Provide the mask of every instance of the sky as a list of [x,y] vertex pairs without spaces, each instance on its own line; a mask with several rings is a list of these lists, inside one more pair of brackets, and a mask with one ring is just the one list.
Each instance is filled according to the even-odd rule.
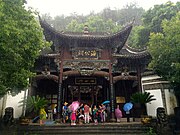
[[[36,10],[42,14],[48,13],[53,17],[57,15],[61,15],[63,14],[66,16],[70,15],[72,13],[76,13],[79,15],[86,15],[93,11],[96,13],[100,12],[101,11],[105,8],[109,7],[112,9],[120,9],[127,5],[128,4],[136,2],[139,7],[143,7],[146,11],[147,10],[154,5],[165,3],[169,0],[27,0],[27,4],[28,8],[29,6]],[[179,0],[170,0],[174,3],[175,3]]]

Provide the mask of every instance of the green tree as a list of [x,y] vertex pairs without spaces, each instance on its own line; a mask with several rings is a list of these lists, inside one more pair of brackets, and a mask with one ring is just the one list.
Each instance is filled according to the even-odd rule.
[[118,11],[119,18],[118,16],[118,22],[122,25],[128,23],[126,22],[130,22],[134,19],[135,20],[134,24],[135,26],[142,25],[142,16],[145,12],[145,10],[141,7],[137,7],[139,6],[135,3],[132,3],[128,4],[123,8],[119,10]]
[[64,30],[66,27],[66,25],[70,22],[67,22],[67,20],[64,15],[60,15],[62,16],[56,16],[54,19],[53,24],[55,28],[56,29],[60,31]]
[[84,27],[82,23],[78,23],[78,21],[76,20],[72,20],[66,27],[66,31],[79,32],[83,32],[83,27]]
[[[97,13],[96,13],[93,11],[89,14],[85,16],[81,15],[79,15],[75,12],[73,13],[69,16],[59,15],[53,18],[46,14],[41,17],[44,19],[57,30],[60,31],[69,31],[78,32],[82,31],[85,24],[87,24],[89,27],[91,32],[91,28],[94,32],[95,31],[101,30],[98,32],[116,32],[119,27],[120,26],[132,21],[134,18],[135,20],[134,26],[141,25],[142,23],[142,19],[141,21],[142,14],[146,11],[141,7],[139,7],[135,4],[137,3],[130,3],[130,4],[121,9],[110,9],[109,7],[102,10],[101,12]],[[75,27],[75,28],[73,27],[74,25]],[[92,27],[91,26],[92,23]]]
[[66,28],[66,31],[81,32],[82,32],[85,25],[88,25],[90,33],[91,32],[111,32],[109,33],[118,32],[116,31],[120,30],[121,26],[119,25],[115,25],[117,24],[110,19],[108,20],[104,20],[102,17],[98,16],[89,16],[85,22],[81,23],[80,23],[76,20],[72,20],[71,23],[68,24]]
[[165,19],[170,20],[173,16],[177,15],[176,14],[180,9],[180,2],[177,2],[175,5],[174,3],[169,1],[170,2],[168,2],[164,4],[159,5],[155,5],[153,9],[149,9],[143,16],[143,21],[144,25],[150,27],[151,32],[156,32],[154,33],[161,32],[162,32],[161,22]]
[[127,22],[131,22],[134,18],[135,20],[134,26],[139,25],[143,24],[142,23],[142,19],[141,21],[142,16],[145,11],[142,7],[138,7],[136,3],[131,3],[129,4],[128,4],[124,7],[121,9],[110,9],[110,7],[103,9],[103,11],[97,14],[100,16],[105,20],[111,19],[114,22],[118,23],[119,25],[123,25],[127,23]]
[[180,95],[180,24],[180,12],[178,12],[177,15],[170,20],[165,20],[162,22],[162,26],[163,30],[162,33],[153,33],[150,35],[149,50],[152,56],[152,60],[150,64],[150,67],[154,69],[156,73],[172,83],[176,91],[176,93],[179,97]]
[[89,27],[90,31],[97,32],[117,32],[119,28],[118,29],[118,25],[114,24],[116,23],[111,20],[112,19],[104,20],[102,17],[98,16],[91,16],[89,17],[88,18],[86,23]]
[[133,27],[133,28],[130,34],[128,41],[129,46],[133,47],[134,48],[143,49],[141,48],[146,48],[147,44],[146,46],[146,43],[149,37],[149,29],[144,27],[145,26],[139,25],[141,26],[137,26]]
[[155,5],[154,8],[152,8],[145,12],[142,19],[143,21],[143,27],[145,28],[142,28],[135,32],[137,32],[137,33],[135,37],[133,37],[136,41],[135,43],[131,41],[130,40],[131,46],[137,46],[138,49],[140,45],[141,48],[146,47],[149,41],[149,37],[151,32],[158,33],[158,32],[162,32],[162,28],[161,24],[164,19],[170,20],[173,16],[175,16],[178,11],[180,11],[180,2],[178,2],[175,4],[169,1],[170,2],[168,2],[164,4],[159,5]]
[[0,29],[1,27],[0,36],[0,94],[3,94],[10,90],[16,89],[17,91],[17,88],[23,88],[27,86],[29,82],[28,83],[28,78],[32,76],[31,68],[33,67],[35,59],[36,59],[39,54],[40,50],[47,45],[45,41],[43,39],[43,35],[42,30],[38,22],[35,18],[33,12],[29,10],[26,10],[24,4],[25,4],[25,0],[0,0]]

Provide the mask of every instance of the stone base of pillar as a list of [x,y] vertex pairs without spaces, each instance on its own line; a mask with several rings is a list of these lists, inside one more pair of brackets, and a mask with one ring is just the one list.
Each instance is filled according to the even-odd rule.
[[111,118],[110,121],[111,122],[116,122],[116,119],[115,118]]
[[54,120],[58,123],[63,123],[62,118],[58,119]]
[[61,119],[61,114],[59,113],[57,113],[57,119]]
[[111,116],[110,122],[116,122],[115,116],[113,112],[112,111]]

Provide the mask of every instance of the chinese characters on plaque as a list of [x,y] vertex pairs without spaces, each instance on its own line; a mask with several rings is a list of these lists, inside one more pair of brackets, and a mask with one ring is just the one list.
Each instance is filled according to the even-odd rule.
[[116,103],[125,103],[125,97],[116,97]]
[[87,58],[88,60],[88,58],[93,59],[97,59],[98,57],[98,52],[95,50],[88,49],[90,50],[86,49],[78,49],[80,50],[76,50],[75,53],[76,54],[76,58],[81,59]]

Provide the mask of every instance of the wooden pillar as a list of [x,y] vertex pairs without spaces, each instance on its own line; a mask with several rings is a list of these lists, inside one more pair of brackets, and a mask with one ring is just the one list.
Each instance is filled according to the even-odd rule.
[[65,88],[63,88],[62,91],[62,101],[64,104],[65,100]]
[[106,90],[107,92],[107,100],[110,100],[110,95],[108,87]]
[[141,77],[141,66],[140,65],[136,67],[137,71],[137,75],[138,87],[138,92],[142,92],[142,88]]
[[112,66],[110,61],[109,66],[109,73],[110,87],[110,95],[111,109],[111,121],[115,121],[115,114],[114,116],[115,109],[114,100],[115,102],[114,91],[113,79],[112,72]]
[[96,92],[95,95],[95,100],[97,106],[98,101],[97,103],[97,98],[98,92]]
[[95,89],[91,88],[91,91],[92,103],[90,104],[94,104],[94,90]]
[[59,80],[58,96],[58,119],[62,118],[61,117],[62,107],[62,90],[61,92],[62,88],[62,84]]
[[59,60],[59,69],[60,67],[59,72],[59,80],[58,95],[58,119],[60,119],[62,115],[61,116],[62,110],[62,98],[63,100],[62,95],[62,87],[63,73],[63,50],[61,50]]
[[74,93],[72,88],[72,97],[71,99],[73,102],[74,98]]
[[78,87],[78,98],[81,103],[81,94],[80,87]]

